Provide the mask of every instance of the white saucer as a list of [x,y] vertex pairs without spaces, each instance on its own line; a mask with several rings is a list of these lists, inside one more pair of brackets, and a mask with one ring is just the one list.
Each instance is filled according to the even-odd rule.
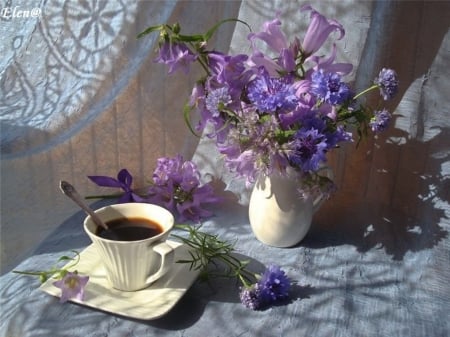
[[[78,271],[80,275],[88,275],[90,278],[86,286],[84,300],[80,301],[74,298],[70,301],[108,312],[124,316],[140,319],[149,320],[156,319],[164,315],[174,306],[196,279],[200,270],[189,270],[190,264],[182,263],[174,263],[173,267],[167,274],[147,288],[142,290],[131,292],[125,292],[114,289],[109,284],[106,278],[105,271],[92,244],[80,253],[80,261],[73,269]],[[190,258],[187,246],[177,242],[168,240],[167,242],[175,249],[175,261]],[[39,288],[48,294],[60,297],[61,292],[60,289],[53,286],[54,279],[49,279]]]

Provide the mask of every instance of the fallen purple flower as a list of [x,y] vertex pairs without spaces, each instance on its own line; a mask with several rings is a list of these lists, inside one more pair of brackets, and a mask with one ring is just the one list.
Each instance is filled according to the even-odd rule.
[[60,302],[63,303],[70,299],[76,299],[82,301],[84,298],[84,293],[85,287],[89,279],[89,276],[81,276],[76,272],[68,272],[62,279],[54,282],[53,283],[54,286],[61,289],[61,293]]

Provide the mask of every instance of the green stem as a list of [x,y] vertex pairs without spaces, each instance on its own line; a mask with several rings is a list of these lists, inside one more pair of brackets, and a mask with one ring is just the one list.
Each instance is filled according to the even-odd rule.
[[374,85],[368,88],[356,95],[353,99],[355,100],[365,94],[372,90],[379,88],[379,86],[378,85]]
[[35,276],[39,276],[43,274],[50,274],[50,272],[40,271],[33,272],[29,271],[20,271],[14,270],[11,272],[18,274],[28,275]]

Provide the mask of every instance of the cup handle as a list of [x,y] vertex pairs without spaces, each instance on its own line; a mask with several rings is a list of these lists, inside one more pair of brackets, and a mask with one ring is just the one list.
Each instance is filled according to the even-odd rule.
[[172,266],[174,261],[174,250],[169,244],[165,242],[161,242],[153,247],[153,250],[161,256],[161,265],[158,271],[147,278],[146,283],[148,285],[154,282],[161,277],[167,273]]

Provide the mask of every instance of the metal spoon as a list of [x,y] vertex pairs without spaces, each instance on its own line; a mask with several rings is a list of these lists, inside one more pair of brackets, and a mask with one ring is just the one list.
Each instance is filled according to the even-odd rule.
[[87,214],[91,216],[92,219],[96,225],[102,227],[107,230],[109,228],[92,209],[84,202],[82,198],[71,184],[65,181],[60,181],[60,188],[64,194],[74,201],[77,205],[81,207]]

